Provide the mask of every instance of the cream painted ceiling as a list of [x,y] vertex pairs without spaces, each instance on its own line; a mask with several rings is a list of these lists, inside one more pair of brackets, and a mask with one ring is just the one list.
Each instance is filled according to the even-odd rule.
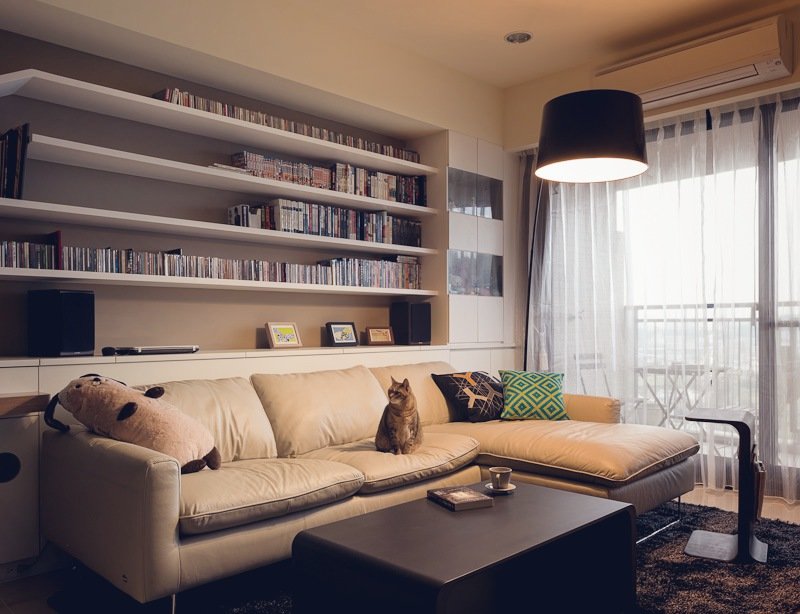
[[[379,33],[382,41],[416,53],[487,83],[504,88],[606,57],[619,57],[632,49],[646,49],[656,41],[662,46],[664,40],[682,42],[712,24],[729,23],[735,25],[754,11],[777,11],[797,3],[780,0],[337,0],[292,0],[294,4],[306,5],[309,15],[324,15],[328,25],[364,34]],[[512,45],[503,40],[504,34],[516,30],[524,30],[533,33],[533,39],[526,44]]]
[[[290,108],[402,139],[416,138],[445,127],[517,149],[537,142],[536,121],[529,109],[539,109],[548,97],[590,85],[590,76],[600,67],[791,9],[796,19],[800,0],[135,0],[0,0],[0,28],[63,46]],[[534,40],[522,45],[507,44],[502,37],[514,29],[531,31]]]

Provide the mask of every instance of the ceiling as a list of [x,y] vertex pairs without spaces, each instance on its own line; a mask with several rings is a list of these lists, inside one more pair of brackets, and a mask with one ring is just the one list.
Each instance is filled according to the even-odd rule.
[[[337,0],[333,11],[329,0],[293,0],[294,4],[306,5],[309,15],[325,15],[325,20],[333,27],[354,31],[355,36],[379,32],[381,41],[418,54],[492,85],[505,88],[606,57],[619,57],[633,49],[649,50],[655,40],[661,48],[665,39],[680,42],[695,37],[697,31],[708,30],[710,25],[723,23],[737,26],[741,18],[755,9],[765,15],[798,3],[785,0],[402,0]],[[518,30],[530,31],[534,36],[530,42],[519,45],[507,44],[503,38],[506,33]]]
[[[534,143],[538,137],[535,112],[549,96],[589,86],[595,69],[791,9],[794,22],[800,14],[799,0],[335,0],[69,0],[0,0],[0,30],[5,30],[256,99],[407,140],[447,128],[517,149]],[[504,42],[504,34],[520,30],[532,32],[533,40],[520,46]]]

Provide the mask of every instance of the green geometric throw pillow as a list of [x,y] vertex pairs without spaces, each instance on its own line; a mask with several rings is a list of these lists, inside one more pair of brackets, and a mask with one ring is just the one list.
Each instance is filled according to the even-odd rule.
[[518,371],[501,370],[500,374],[503,385],[504,407],[499,418],[509,420],[533,419],[548,420],[569,420],[565,409],[562,389],[563,373],[553,373]]

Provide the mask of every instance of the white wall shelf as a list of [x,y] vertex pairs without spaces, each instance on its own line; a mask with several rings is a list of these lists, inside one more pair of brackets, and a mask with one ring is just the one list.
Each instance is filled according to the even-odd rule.
[[[300,159],[316,164],[346,163],[377,171],[437,179],[442,176],[438,168],[298,134],[36,70],[25,70],[0,76],[0,94],[18,124],[28,122],[37,130],[27,145],[29,200],[0,199],[0,223],[9,229],[0,239],[21,240],[32,233],[64,229],[63,245],[93,247],[106,243],[103,232],[119,231],[118,242],[127,236],[147,236],[148,251],[158,251],[163,238],[171,243],[185,241],[190,254],[209,256],[233,252],[237,257],[298,262],[303,260],[281,252],[306,250],[307,259],[358,257],[363,258],[420,257],[421,268],[435,270],[444,254],[435,247],[442,218],[438,196],[429,200],[431,206],[415,205],[258,177],[205,164],[222,161],[239,147],[288,159]],[[336,310],[378,322],[385,321],[389,303],[395,299],[422,300],[443,295],[443,279],[421,270],[422,288],[371,287],[64,270],[0,267],[0,280],[33,288],[58,285],[91,288],[121,288],[136,301],[136,288],[148,287],[173,291],[217,290],[225,303],[252,320],[255,309],[242,292],[266,292],[263,302],[272,309],[289,311],[302,328],[317,320],[328,302]],[[419,247],[227,225],[227,206],[238,202],[267,201],[275,197],[414,219],[420,223],[427,242]],[[61,134],[62,122],[79,122],[85,129]],[[177,194],[177,206],[157,208],[162,199],[174,202]],[[110,131],[104,143],[92,140],[104,130]],[[202,308],[211,314],[220,308],[211,301]],[[135,307],[126,306],[124,317],[135,317]],[[112,337],[117,331],[99,330],[99,337]],[[101,310],[111,300],[107,294],[100,298]],[[241,331],[229,325],[226,334],[241,335]],[[117,189],[127,190],[123,198],[115,202]],[[124,122],[136,122],[156,130],[138,131],[139,125]],[[136,190],[140,185],[144,201],[137,203]],[[128,177],[146,179],[152,182],[129,182]],[[183,186],[208,190],[189,193]],[[166,75],[162,86],[175,86]],[[169,291],[155,301],[169,301]],[[177,132],[197,138],[178,138]],[[332,297],[327,302],[313,295]],[[239,299],[224,293],[239,293]],[[103,176],[87,173],[98,170]]]
[[438,172],[437,168],[359,149],[182,106],[148,97],[52,74],[32,69],[28,69],[0,76],[0,96],[16,95],[128,120],[144,123],[191,134],[209,137],[267,150],[274,150],[297,156],[319,160],[334,160],[383,171],[411,175],[431,175]]
[[92,208],[34,201],[0,198],[0,218],[20,219],[56,223],[175,235],[241,243],[267,244],[310,249],[327,249],[378,254],[431,255],[439,252],[435,249],[385,243],[337,238],[298,233],[240,227],[233,225]]
[[371,211],[382,210],[400,215],[413,216],[430,216],[438,214],[435,209],[362,196],[252,176],[230,171],[191,164],[71,141],[34,133],[27,151],[28,158],[43,161],[177,183],[222,190],[309,201]]
[[0,280],[38,282],[78,283],[96,285],[153,286],[180,288],[219,290],[239,290],[352,295],[401,296],[435,296],[439,293],[434,290],[383,288],[335,285],[220,279],[214,279],[157,275],[148,275],[40,269],[32,269],[0,267]]

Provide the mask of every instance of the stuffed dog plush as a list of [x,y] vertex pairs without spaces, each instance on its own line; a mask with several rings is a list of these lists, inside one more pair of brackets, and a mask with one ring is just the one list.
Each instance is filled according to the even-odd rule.
[[121,441],[136,444],[172,456],[178,460],[182,473],[196,472],[207,466],[212,469],[218,469],[220,465],[220,456],[210,432],[202,424],[165,401],[159,399],[164,393],[163,387],[157,386],[142,392],[116,380],[95,374],[88,374],[72,381],[49,401],[44,414],[46,424],[62,432],[68,431],[69,427],[53,417],[55,408],[58,403],[94,433]]

